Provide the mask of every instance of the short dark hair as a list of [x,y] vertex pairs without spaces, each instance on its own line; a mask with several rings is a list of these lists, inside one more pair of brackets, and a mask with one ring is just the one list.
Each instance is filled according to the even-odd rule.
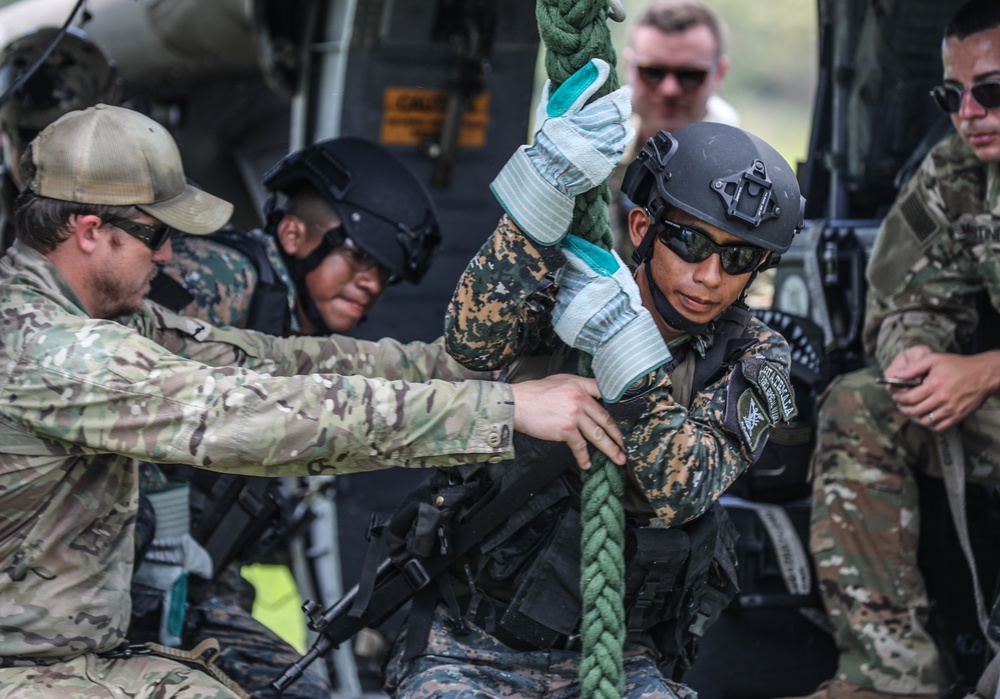
[[961,40],[980,32],[1000,27],[1000,0],[970,0],[958,8],[945,27],[944,39],[953,38]]
[[668,34],[680,32],[699,25],[704,25],[709,28],[716,42],[716,58],[721,57],[726,51],[728,33],[726,25],[714,10],[699,0],[653,0],[638,18],[633,29],[645,26],[651,27]]
[[[70,202],[37,195],[29,187],[19,194],[15,201],[13,223],[17,237],[25,244],[43,254],[49,253],[70,236],[69,226],[72,216],[97,215],[103,217],[109,215],[131,218],[142,212],[134,206],[112,206]],[[21,168],[26,182],[30,182],[36,173],[30,144],[21,158]]]

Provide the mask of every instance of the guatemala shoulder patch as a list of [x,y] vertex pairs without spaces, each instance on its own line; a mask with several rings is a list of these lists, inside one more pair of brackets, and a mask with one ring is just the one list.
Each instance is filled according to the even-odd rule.
[[756,383],[768,405],[768,410],[772,423],[788,423],[798,412],[794,397],[794,393],[789,378],[769,363],[764,363],[759,370]]
[[743,391],[738,400],[737,411],[738,424],[744,438],[752,451],[756,451],[762,437],[771,424],[764,404],[758,397],[751,387]]

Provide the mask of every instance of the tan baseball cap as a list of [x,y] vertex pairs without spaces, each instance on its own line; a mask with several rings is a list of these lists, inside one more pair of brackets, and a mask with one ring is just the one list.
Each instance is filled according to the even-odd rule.
[[134,206],[174,228],[192,234],[206,234],[216,231],[229,221],[233,210],[232,204],[187,184],[179,152],[173,138],[162,125],[140,113],[123,107],[100,104],[86,109],[67,113],[43,129],[32,142],[32,155],[36,172],[28,187],[38,195],[65,201],[104,205]]

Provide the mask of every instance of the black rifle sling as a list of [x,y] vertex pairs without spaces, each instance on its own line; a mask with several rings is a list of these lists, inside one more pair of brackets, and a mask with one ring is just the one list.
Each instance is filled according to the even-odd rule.
[[[213,564],[213,578],[237,558],[246,544],[257,539],[277,509],[269,491],[274,481],[268,477],[210,473],[215,480],[211,495],[212,509],[203,515],[192,535],[210,554]],[[192,581],[189,597],[193,602],[199,602],[208,589],[210,580]]]
[[377,627],[395,613],[405,602],[447,570],[453,561],[467,552],[493,530],[507,521],[509,515],[547,484],[562,474],[572,457],[554,453],[558,449],[568,452],[568,447],[562,443],[549,443],[516,434],[514,439],[519,463],[523,458],[533,462],[530,468],[516,469],[524,475],[515,479],[514,469],[504,469],[502,477],[487,493],[495,493],[483,506],[466,520],[457,524],[453,536],[453,544],[447,554],[438,554],[422,560],[412,558],[401,566],[385,561],[380,567],[378,579],[369,604],[360,616],[351,616],[346,613],[351,607],[350,600],[357,592],[357,585],[326,615],[332,619],[323,633],[335,647],[367,627]]

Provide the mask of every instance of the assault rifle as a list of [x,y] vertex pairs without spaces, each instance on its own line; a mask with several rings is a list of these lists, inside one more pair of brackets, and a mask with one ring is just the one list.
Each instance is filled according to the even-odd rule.
[[303,605],[308,627],[320,634],[308,652],[299,660],[288,666],[270,686],[279,695],[302,675],[308,666],[337,648],[365,628],[378,627],[392,616],[418,590],[429,582],[429,578],[421,585],[419,576],[427,573],[417,561],[407,569],[418,576],[411,579],[397,567],[391,559],[386,559],[379,566],[376,576],[376,588],[371,601],[363,610],[362,614],[351,614],[359,593],[359,584],[355,585],[336,603],[324,611],[318,603],[308,599]]

